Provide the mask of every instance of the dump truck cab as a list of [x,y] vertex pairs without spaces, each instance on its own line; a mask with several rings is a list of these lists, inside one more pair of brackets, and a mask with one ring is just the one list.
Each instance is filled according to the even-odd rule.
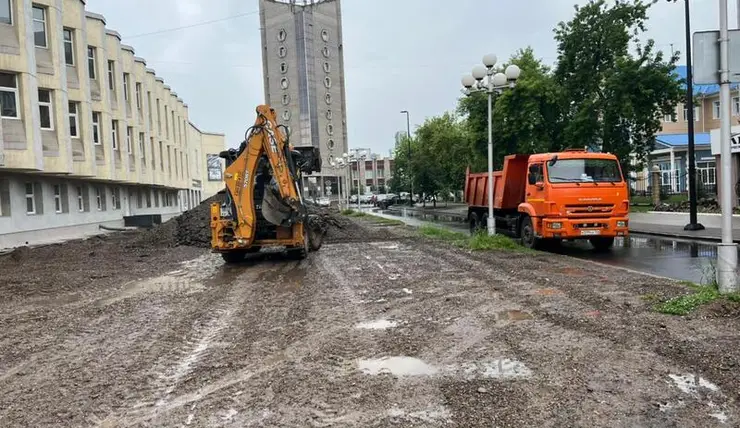
[[[608,153],[593,153],[580,149],[570,149],[562,152],[527,155],[512,155],[505,158],[503,171],[494,172],[494,214],[498,231],[520,238],[526,247],[536,247],[545,241],[587,239],[598,249],[610,248],[616,236],[628,236],[629,189],[616,156]],[[471,174],[468,170],[466,182],[466,201],[469,206],[468,220],[472,231],[485,228],[487,220],[487,173]]]

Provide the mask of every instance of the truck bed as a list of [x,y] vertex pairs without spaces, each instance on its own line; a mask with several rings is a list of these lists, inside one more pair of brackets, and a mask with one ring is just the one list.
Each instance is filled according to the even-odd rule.
[[[505,158],[503,171],[494,171],[494,209],[515,210],[524,200],[527,176],[527,166],[529,155],[510,155]],[[488,172],[472,173],[468,168],[466,172],[465,193],[465,201],[469,207],[488,207]]]

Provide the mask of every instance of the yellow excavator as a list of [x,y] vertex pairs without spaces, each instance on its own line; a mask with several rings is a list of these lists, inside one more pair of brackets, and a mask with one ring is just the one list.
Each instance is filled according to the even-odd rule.
[[244,140],[238,149],[230,149],[219,154],[225,161],[226,166],[224,174],[225,187],[224,196],[219,202],[212,203],[210,208],[211,244],[213,252],[220,253],[227,264],[243,261],[247,254],[258,252],[265,247],[282,247],[294,258],[305,259],[310,251],[316,251],[321,247],[322,231],[315,219],[309,212],[301,192],[301,175],[321,171],[321,157],[317,147],[294,147],[289,141],[289,129],[277,123],[275,110],[267,105],[261,105],[256,108],[257,118],[254,125],[247,130]]

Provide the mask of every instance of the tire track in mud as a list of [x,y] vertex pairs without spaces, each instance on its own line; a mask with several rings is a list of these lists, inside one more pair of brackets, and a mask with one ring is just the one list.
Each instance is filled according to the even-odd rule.
[[[535,385],[532,389],[545,396],[559,396],[557,408],[550,405],[535,405],[530,415],[544,421],[557,413],[559,422],[569,425],[598,424],[600,419],[588,416],[595,413],[625,421],[625,426],[646,424],[646,420],[671,425],[677,420],[689,423],[699,417],[707,427],[720,422],[711,418],[714,410],[716,419],[723,417],[736,418],[737,414],[733,399],[720,392],[709,391],[709,399],[692,402],[692,397],[683,394],[673,385],[668,384],[668,373],[683,373],[682,367],[695,367],[681,359],[655,352],[653,346],[644,347],[652,341],[635,339],[627,342],[621,340],[625,333],[616,331],[624,321],[624,315],[603,314],[598,317],[589,316],[589,309],[598,302],[604,303],[604,297],[583,297],[583,292],[576,293],[559,278],[544,282],[534,274],[526,274],[514,281],[503,272],[512,268],[505,263],[494,266],[484,255],[464,254],[425,244],[425,251],[449,258],[466,267],[479,281],[485,281],[493,275],[503,277],[507,284],[498,290],[509,300],[531,310],[536,319],[530,328],[517,327],[518,334],[506,334],[494,329],[491,338],[504,341],[535,369]],[[607,410],[595,398],[614,400],[615,393],[629,398],[636,389],[649,396],[637,402],[626,400]],[[506,423],[524,424],[521,414],[509,405],[499,415],[505,417]],[[552,287],[562,288],[562,292],[543,298],[535,293],[544,283]],[[562,389],[554,390],[549,385],[557,379],[566,382],[563,386],[571,391],[565,395]],[[547,348],[553,337],[561,337],[557,348]],[[522,394],[510,388],[498,388],[499,392],[509,391],[511,397]],[[664,412],[672,402],[674,407],[672,415]],[[691,403],[682,408],[674,403]],[[533,275],[538,284],[529,281]],[[731,391],[731,387],[726,385],[725,391]],[[498,401],[502,406],[508,402]],[[592,361],[601,361],[597,366]],[[557,301],[549,304],[545,300]]]

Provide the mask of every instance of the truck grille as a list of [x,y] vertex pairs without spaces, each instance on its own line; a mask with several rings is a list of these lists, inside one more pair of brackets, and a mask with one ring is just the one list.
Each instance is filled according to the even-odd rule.
[[599,217],[606,216],[611,216],[614,209],[614,204],[579,204],[577,205],[565,205],[566,215],[570,215],[582,217],[585,216]]

